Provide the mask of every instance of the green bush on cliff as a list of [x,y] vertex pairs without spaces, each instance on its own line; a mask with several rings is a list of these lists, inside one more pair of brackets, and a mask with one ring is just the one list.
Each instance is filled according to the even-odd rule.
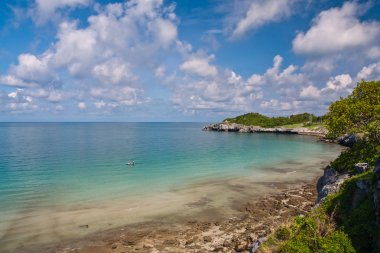
[[[368,172],[351,178],[342,185],[338,193],[328,196],[322,206],[327,214],[333,216],[333,217],[340,229],[341,229],[348,235],[351,240],[353,245],[358,252],[380,252],[380,227],[376,225],[375,209],[373,200],[373,196],[371,191],[367,194],[363,194],[361,199],[354,200],[357,189],[356,185],[359,180],[367,182],[371,189],[373,187],[374,177],[373,172]],[[353,207],[354,202],[358,202],[355,205]]]
[[[343,231],[335,229],[335,224],[332,219],[328,216],[322,208],[316,208],[307,215],[305,216],[299,216],[295,217],[289,228],[279,228],[263,245],[260,252],[271,252],[292,253],[335,252],[350,253],[355,251],[351,244],[350,240],[346,233]],[[283,238],[282,234],[286,234],[288,239]]]
[[308,113],[298,114],[292,115],[288,117],[268,117],[264,115],[257,113],[246,113],[248,114],[241,115],[234,118],[228,118],[223,121],[226,122],[235,123],[245,125],[251,125],[263,127],[274,127],[293,124],[298,124],[303,123],[307,125],[311,125],[311,122],[320,122],[321,118]]
[[350,95],[331,104],[325,118],[326,125],[329,132],[328,136],[334,138],[346,134],[359,133],[363,135],[362,140],[357,143],[350,149],[343,152],[331,165],[334,169],[340,172],[353,170],[355,163],[362,162],[366,162],[373,166],[376,158],[380,153],[380,81],[370,81],[368,82],[363,80],[357,84],[357,86]]
[[380,81],[370,81],[368,82],[363,80],[357,84],[357,86],[349,96],[341,99],[331,104],[325,120],[329,133],[332,137],[336,137],[349,133],[363,133],[371,140],[380,142]]
[[285,253],[298,252],[343,252],[347,253],[352,252],[356,252],[352,246],[349,238],[343,231],[335,229],[333,221],[320,209],[316,209],[306,216],[300,216],[295,219],[294,223],[291,227],[293,234],[292,238],[280,247],[279,252]]
[[355,164],[360,162],[364,162],[368,163],[372,168],[376,159],[380,153],[380,143],[375,141],[361,140],[355,143],[353,147],[346,150],[341,153],[338,158],[331,163],[330,166],[339,172],[353,172]]

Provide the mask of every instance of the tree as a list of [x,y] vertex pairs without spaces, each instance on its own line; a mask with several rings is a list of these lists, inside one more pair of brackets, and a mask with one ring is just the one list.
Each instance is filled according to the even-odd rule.
[[380,142],[380,81],[369,81],[369,82],[362,80],[347,98],[343,98],[331,104],[329,108],[329,111],[326,116],[326,124],[330,134],[333,137],[337,137],[344,134],[357,133],[363,133],[371,140]]

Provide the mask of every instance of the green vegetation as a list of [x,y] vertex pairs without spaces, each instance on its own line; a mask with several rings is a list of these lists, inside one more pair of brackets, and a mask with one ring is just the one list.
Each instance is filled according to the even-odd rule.
[[303,126],[312,126],[314,121],[314,125],[320,125],[320,122],[322,122],[322,117],[318,117],[312,114],[307,113],[299,114],[292,115],[288,117],[268,117],[264,115],[257,113],[246,113],[248,114],[241,115],[234,118],[228,118],[224,120],[224,122],[235,123],[245,125],[250,125],[264,127],[274,127],[290,125],[296,124],[300,124]]
[[331,164],[332,168],[340,172],[348,171],[352,171],[355,164],[359,162],[366,162],[373,166],[375,159],[380,155],[380,81],[370,81],[372,82],[361,81],[347,98],[343,98],[331,104],[325,120],[330,137],[340,136],[344,134],[361,133],[363,136],[352,148],[345,151],[334,161]]
[[[340,172],[354,172],[354,165],[359,162],[367,162],[370,166],[370,171],[352,177],[344,182],[338,193],[329,195],[322,204],[314,209],[308,215],[295,217],[293,221],[285,227],[278,228],[261,247],[260,252],[279,252],[283,253],[298,252],[380,252],[380,227],[376,224],[375,207],[373,199],[373,193],[375,177],[372,171],[374,167],[374,161],[380,154],[380,81],[367,82],[362,80],[357,86],[351,95],[331,104],[325,119],[331,137],[336,137],[345,134],[360,133],[362,137],[353,147],[343,152],[336,160],[331,163],[331,167]],[[357,184],[366,185],[366,190],[359,190]]]
[[364,194],[361,199],[354,198],[357,189],[356,185],[359,180],[365,182],[371,187],[373,187],[374,177],[373,172],[368,172],[351,178],[344,183],[338,193],[328,196],[322,206],[323,210],[329,215],[332,216],[341,229],[348,235],[351,240],[353,245],[358,252],[380,252],[380,227],[376,225],[375,209],[372,194]]
[[347,98],[343,98],[331,104],[329,108],[329,111],[326,116],[326,124],[330,134],[333,137],[337,137],[344,134],[359,133],[363,133],[375,141],[380,142],[380,81],[370,81],[372,82],[361,81]]
[[347,234],[343,230],[336,229],[334,221],[320,208],[315,209],[306,216],[299,216],[295,217],[293,222],[287,227],[281,227],[272,235],[269,238],[262,246],[259,252],[263,253],[266,252],[293,253],[324,252],[349,253],[355,251]]
[[359,140],[353,147],[342,152],[339,157],[330,164],[330,166],[339,172],[354,172],[354,164],[361,162],[369,163],[370,166],[374,166],[375,159],[380,155],[380,143],[372,141],[366,140]]

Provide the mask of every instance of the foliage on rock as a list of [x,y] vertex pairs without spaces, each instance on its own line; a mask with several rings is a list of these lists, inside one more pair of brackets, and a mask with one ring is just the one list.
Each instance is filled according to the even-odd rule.
[[363,162],[368,163],[372,168],[376,159],[380,153],[380,142],[365,140],[361,140],[355,143],[353,147],[346,150],[341,153],[338,158],[333,161],[330,165],[332,168],[339,172],[352,172],[356,163]]
[[338,193],[328,196],[323,204],[323,208],[326,212],[328,214],[332,215],[338,226],[348,235],[351,240],[353,245],[358,252],[380,252],[380,227],[376,225],[375,209],[372,192],[365,194],[359,202],[353,205],[355,193],[355,191],[358,191],[357,184],[358,180],[363,180],[373,187],[374,177],[373,172],[367,172],[351,178],[344,183]]

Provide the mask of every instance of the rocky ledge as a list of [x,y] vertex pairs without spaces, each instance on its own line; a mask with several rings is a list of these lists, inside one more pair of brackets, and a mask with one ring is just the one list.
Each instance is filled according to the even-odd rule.
[[[339,173],[335,170],[329,167],[324,170],[324,175],[320,177],[317,183],[317,191],[318,195],[317,200],[317,205],[323,202],[328,195],[338,192],[342,184],[349,178],[353,175],[360,174],[369,170],[369,166],[368,163],[357,163],[355,166],[355,173],[351,174],[347,173]],[[375,177],[374,181],[367,179],[361,179],[356,181],[351,198],[351,208],[355,208],[359,202],[366,198],[368,195],[372,195],[375,206],[376,220],[377,224],[380,225],[380,156],[376,159],[374,170],[373,170]]]
[[230,132],[253,133],[275,133],[290,134],[309,135],[323,137],[326,135],[327,131],[325,130],[310,130],[306,128],[285,128],[281,127],[271,128],[265,128],[257,126],[249,126],[233,123],[217,123],[215,124],[211,124],[203,127],[203,131],[219,131]]

